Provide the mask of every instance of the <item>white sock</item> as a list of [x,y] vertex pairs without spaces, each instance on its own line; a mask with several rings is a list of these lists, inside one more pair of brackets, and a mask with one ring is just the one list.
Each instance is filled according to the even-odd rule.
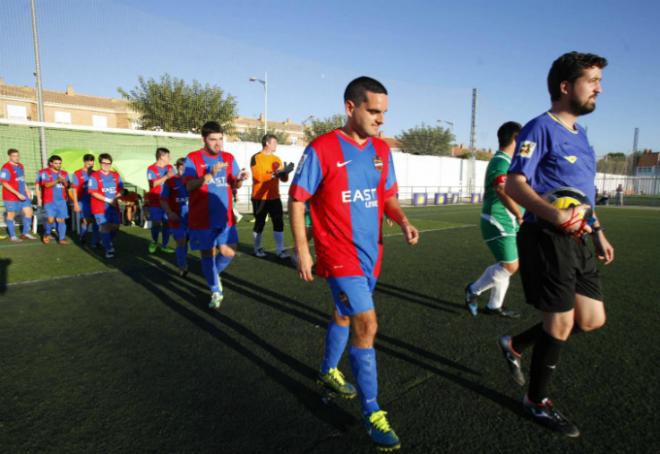
[[487,306],[490,309],[497,309],[502,307],[504,300],[510,281],[511,273],[502,266],[499,266],[499,268],[494,275],[493,278],[495,282],[493,289],[491,291],[489,302]]
[[277,252],[279,253],[283,251],[284,249],[284,232],[280,232],[274,231],[273,233],[276,245]]
[[254,248],[255,252],[262,248],[262,233],[258,233],[253,231]]
[[485,291],[493,287],[495,284],[494,276],[501,267],[500,263],[495,263],[487,268],[483,273],[476,281],[471,284],[470,289],[473,294],[479,295]]

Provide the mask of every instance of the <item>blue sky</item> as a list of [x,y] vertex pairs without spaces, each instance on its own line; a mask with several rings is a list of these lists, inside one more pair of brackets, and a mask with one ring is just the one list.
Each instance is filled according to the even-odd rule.
[[[118,97],[117,87],[133,88],[139,75],[156,78],[164,72],[186,79],[219,85],[238,99],[240,115],[257,116],[263,109],[262,86],[248,82],[248,77],[269,72],[269,118],[301,121],[311,114],[321,118],[343,111],[341,97],[346,83],[358,75],[370,75],[382,81],[390,92],[390,108],[384,129],[388,136],[422,123],[433,124],[439,119],[453,121],[458,142],[469,143],[471,88],[479,89],[477,146],[496,148],[496,130],[503,121],[514,120],[524,123],[550,107],[545,82],[550,63],[564,52],[574,50],[595,52],[608,58],[610,65],[604,72],[604,87],[596,112],[581,119],[598,154],[631,150],[634,127],[640,127],[640,148],[660,149],[660,31],[660,1],[468,1],[461,2],[401,1],[228,1],[190,0],[37,0],[44,87],[61,91],[71,82],[79,93]],[[1,0],[0,5],[0,77],[10,84],[33,85],[33,57],[29,0]]]

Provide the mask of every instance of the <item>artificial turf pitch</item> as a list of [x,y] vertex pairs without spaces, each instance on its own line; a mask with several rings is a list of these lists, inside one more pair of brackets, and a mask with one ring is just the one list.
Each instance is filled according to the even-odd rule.
[[[219,312],[207,310],[208,297],[196,254],[190,254],[192,273],[185,280],[174,275],[173,255],[147,254],[148,231],[125,227],[117,240],[117,258],[111,261],[77,246],[0,243],[0,402],[0,451],[4,453],[52,452],[71,453],[213,452],[218,453],[334,453],[375,452],[361,424],[358,400],[323,403],[314,379],[322,357],[326,323],[330,312],[329,291],[320,278],[310,284],[300,281],[292,267],[278,260],[251,257],[251,225],[244,221],[240,225],[241,252],[223,276],[225,299]],[[598,211],[616,251],[615,263],[601,268],[609,322],[601,330],[572,338],[565,348],[550,392],[558,408],[578,424],[583,435],[577,439],[566,439],[545,430],[522,414],[520,400],[524,391],[511,382],[495,342],[499,335],[521,331],[539,319],[533,308],[524,304],[519,277],[513,279],[505,304],[524,312],[521,320],[505,320],[482,314],[473,319],[462,306],[463,287],[493,261],[478,232],[478,207],[456,206],[407,210],[410,218],[423,232],[419,246],[407,247],[395,228],[386,228],[383,270],[375,295],[379,319],[377,347],[380,401],[402,441],[402,451],[419,453],[564,452],[657,452],[659,441],[660,318],[659,293],[660,209],[605,208]],[[353,380],[345,353],[340,368]],[[524,359],[525,371],[529,366],[529,352]]]

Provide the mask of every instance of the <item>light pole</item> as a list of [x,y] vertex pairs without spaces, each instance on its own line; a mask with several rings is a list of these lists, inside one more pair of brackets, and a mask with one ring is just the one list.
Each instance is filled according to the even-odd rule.
[[250,77],[249,82],[258,82],[262,84],[264,88],[264,135],[267,134],[267,120],[268,98],[268,85],[267,72],[265,72],[264,79],[260,79],[255,77]]
[[[36,79],[37,109],[37,113],[38,121],[43,123],[45,119],[43,97],[41,78],[41,72],[38,35],[37,25],[36,8],[35,0],[31,0],[32,26],[34,51],[35,57],[35,70],[34,74]],[[41,124],[39,128],[40,138],[40,152],[43,166],[47,167],[47,147],[45,131],[43,124]]]

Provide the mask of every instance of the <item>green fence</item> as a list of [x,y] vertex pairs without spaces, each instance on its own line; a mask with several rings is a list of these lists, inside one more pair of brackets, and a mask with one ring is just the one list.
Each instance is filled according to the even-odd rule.
[[[172,161],[200,147],[201,143],[199,136],[192,136],[191,138],[127,134],[95,130],[91,131],[53,128],[46,128],[46,135],[48,155],[55,154],[62,150],[87,150],[96,156],[100,153],[110,153],[116,161],[124,159],[142,159],[155,161],[154,154],[157,147],[166,147],[171,151]],[[39,141],[39,129],[33,126],[11,125],[0,124],[0,162],[5,163],[7,148],[17,148],[21,154],[21,158],[26,170],[26,178],[28,183],[34,182],[38,170],[42,168]],[[82,162],[74,163],[63,162],[66,169],[76,169],[82,167]]]

